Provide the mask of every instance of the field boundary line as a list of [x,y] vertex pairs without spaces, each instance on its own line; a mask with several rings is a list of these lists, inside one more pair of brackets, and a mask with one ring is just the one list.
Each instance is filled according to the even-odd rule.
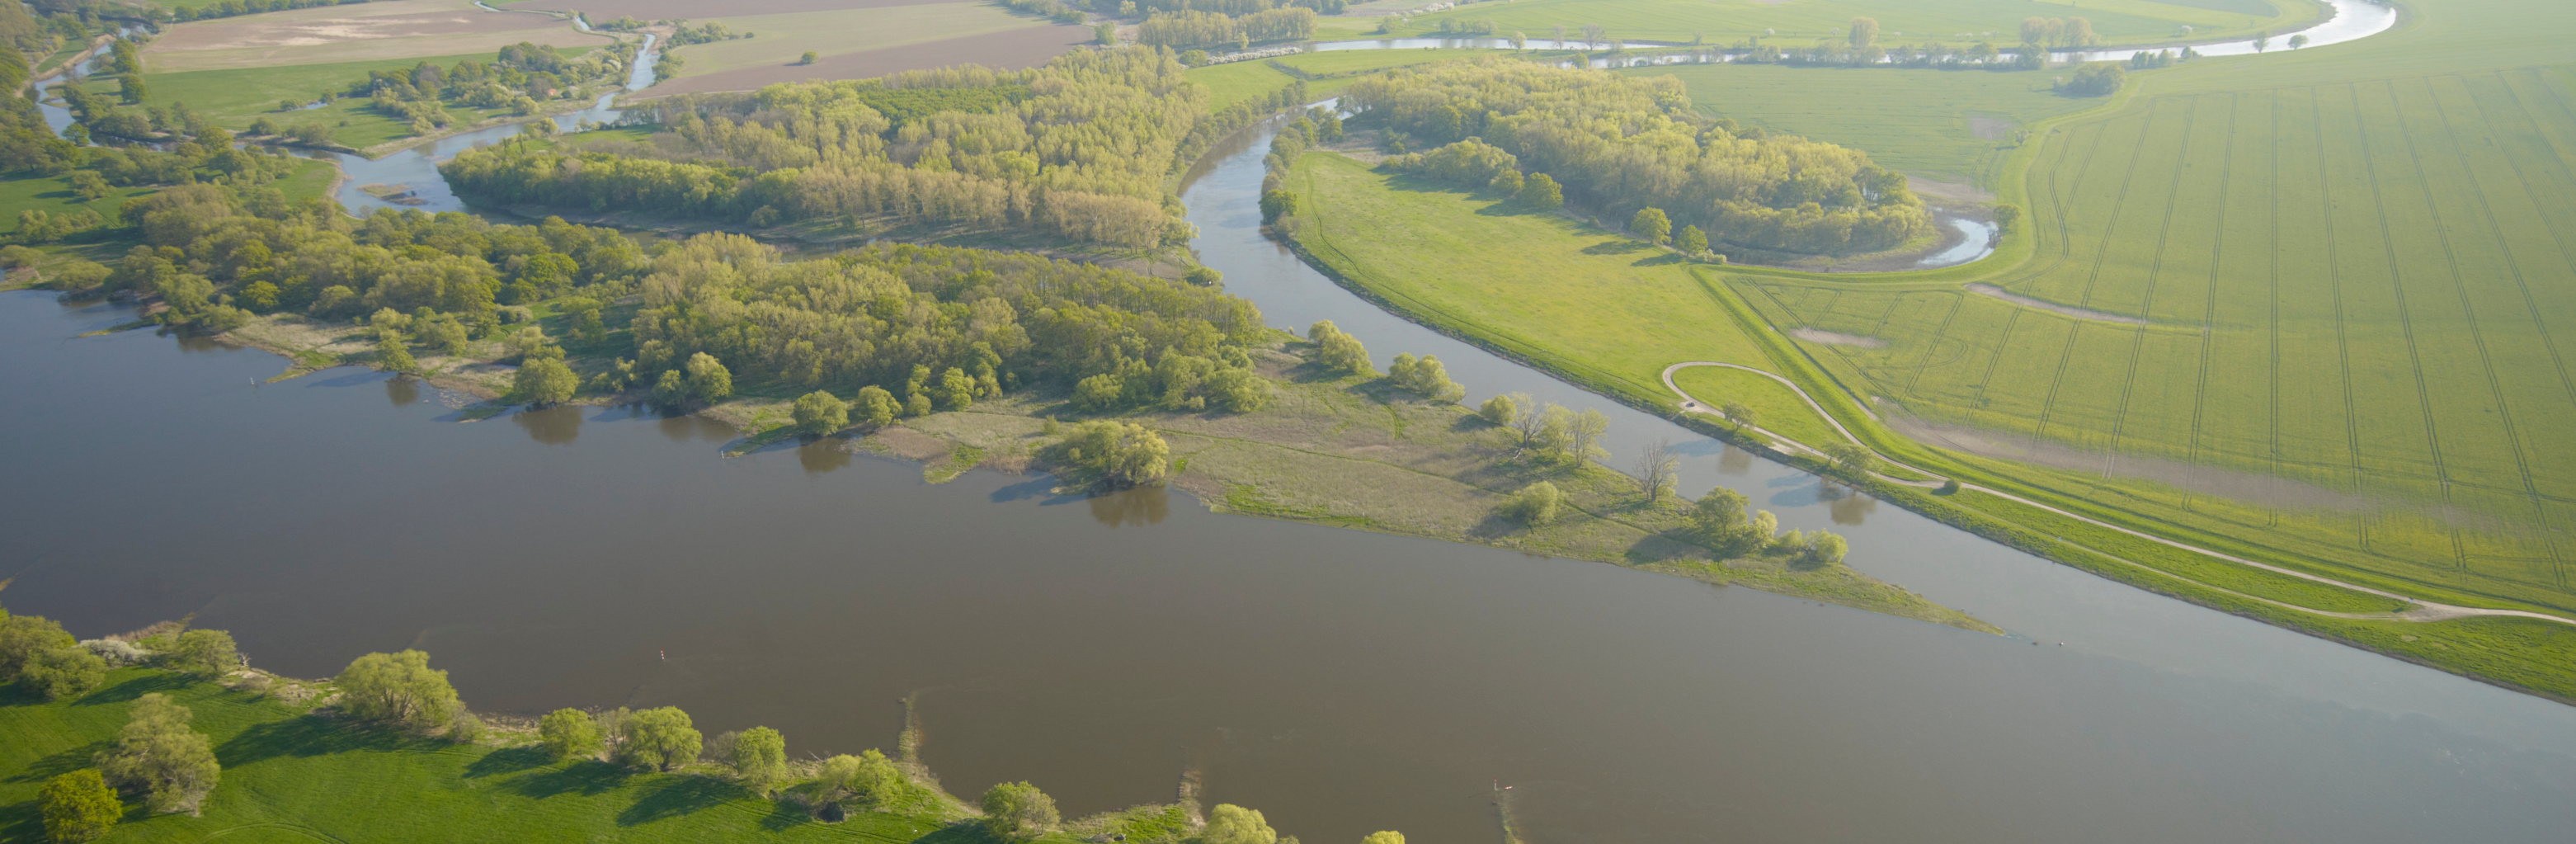
[[[2428,601],[2385,590],[2350,583],[2200,547],[2082,515],[2001,490],[1952,479],[1960,489],[1973,490],[2167,546],[2326,585],[2402,601],[2417,608],[2388,616],[2356,616],[2268,601],[2289,608],[2320,615],[2418,622],[2430,622],[2477,616],[2503,616],[2524,617],[2576,625],[2576,618],[2530,611],[2461,606]],[[1680,389],[1673,381],[1673,373],[1685,368],[1704,366],[1738,369],[1763,375],[1790,387],[1851,443],[1869,448],[1797,383],[1775,373],[1734,363],[1707,361],[1686,361],[1666,366],[1661,375],[1668,389],[1683,399],[1682,412],[1718,416],[1703,402]],[[1916,488],[1941,487],[1940,482],[1903,480],[1873,471],[1870,476],[1889,483]],[[1872,453],[1896,467],[1937,478],[1946,476],[1898,461],[1871,449]],[[2149,568],[2155,568],[2060,539],[2056,541],[2129,564]],[[1822,456],[1818,448],[1770,434],[1797,451]],[[2209,589],[2238,594],[2224,589],[2165,572],[2168,576]]]
[[[2214,326],[2224,242],[2227,231],[2224,216],[2227,210],[2233,158],[2237,143],[2233,133],[2241,103],[2240,94],[2231,91],[2228,95],[2228,117],[2226,128],[2220,135],[2224,138],[2221,173],[2215,212],[2218,216],[2214,231],[2207,282],[2199,360],[2193,397],[2193,410],[2188,442],[2186,478],[2199,465],[2203,423],[2207,404],[2206,394],[2215,343]],[[2181,508],[2189,512],[2193,496],[2186,485]]]
[[[2140,315],[2151,318],[2153,314],[2153,298],[2159,282],[2170,235],[2170,226],[2183,182],[2181,171],[2189,159],[2197,113],[2205,97],[2191,97],[2186,108],[2182,156],[2173,172],[2158,237],[2139,308]],[[2111,475],[2131,403],[2144,344],[2150,332],[2144,324],[2134,334],[2131,352],[2105,450],[2102,476],[2107,480]],[[2220,180],[2221,190],[2219,205],[2214,212],[2223,216],[2226,171],[2223,163]],[[2203,349],[2207,347],[2208,327],[2205,313],[2202,337]],[[2191,441],[2196,460],[2197,429],[2195,425]],[[2221,133],[2227,144],[2232,155],[2232,135]],[[2232,133],[2233,115],[2231,99],[2229,129]],[[2188,509],[2189,496],[2185,494],[2184,509]],[[2223,221],[2220,230],[2223,238]]]
[[[2352,490],[2357,496],[2365,491],[2349,346],[2341,284],[2340,250],[2335,236],[2336,222],[2333,216],[2332,184],[2323,132],[2323,99],[2315,85],[2308,89],[2312,136],[2317,149],[2319,208],[2322,215],[2327,275],[2334,322],[2344,426],[2347,436],[2347,459],[2351,472]],[[2371,553],[2367,514],[2356,519],[2357,546],[2366,553]]]
[[[2362,147],[2362,163],[2371,188],[2373,214],[2378,220],[2384,257],[2397,307],[2398,320],[2408,355],[2435,477],[2442,491],[2446,523],[2457,514],[2435,416],[2412,323],[2401,270],[2373,152],[2359,99],[2359,82],[2347,85],[2356,127],[2355,139]],[[2448,531],[2459,571],[2468,571],[2465,549],[2454,524]],[[2397,109],[2394,82],[2384,82],[2393,114]],[[2425,178],[2420,160],[2414,158],[2410,147],[2410,161],[2414,166],[2419,182]],[[2401,117],[2397,132],[2405,138]]]
[[[2090,299],[2101,275],[2102,266],[2114,240],[2113,235],[2127,207],[2126,195],[2134,181],[2140,157],[2138,153],[2155,124],[2157,101],[2150,99],[2142,119],[2138,143],[2129,155],[2121,184],[2113,199],[2110,213],[2101,230],[2100,245],[2088,271],[2083,293],[2078,299],[2076,307],[2090,311]],[[2085,320],[2074,320],[2062,348],[2059,362],[2042,403],[2033,431],[2034,442],[2044,436],[2067,371],[2075,354]]]
[[[2271,122],[2268,149],[2270,161],[2268,172],[2272,177],[2267,183],[2267,199],[2271,209],[2267,269],[2269,300],[2268,336],[2270,345],[2268,410],[2267,415],[2268,438],[2267,443],[2270,474],[2280,476],[2281,447],[2280,443],[2281,397],[2281,336],[2280,235],[2283,219],[2280,209],[2280,154],[2282,143],[2280,128],[2280,94],[2278,88],[2265,92],[2269,99],[2267,111]],[[2266,507],[2269,528],[2279,526],[2279,507]],[[2213,265],[2212,283],[2214,296],[2217,282],[2216,269]]]

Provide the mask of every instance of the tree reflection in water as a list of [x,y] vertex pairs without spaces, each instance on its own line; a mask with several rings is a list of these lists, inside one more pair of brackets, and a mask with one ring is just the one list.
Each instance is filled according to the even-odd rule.
[[1111,527],[1144,526],[1162,522],[1169,514],[1168,490],[1164,486],[1152,485],[1097,495],[1088,499],[1091,513],[1096,520]]
[[417,403],[420,399],[419,383],[409,376],[397,374],[384,382],[387,398],[395,406],[399,407]]
[[824,437],[802,444],[797,450],[797,457],[804,471],[809,474],[823,474],[848,466],[852,459],[851,454],[843,448],[845,441],[838,437]]
[[583,419],[581,407],[568,405],[539,409],[529,409],[510,415],[512,421],[527,432],[531,439],[541,444],[552,445],[569,444],[576,439]]

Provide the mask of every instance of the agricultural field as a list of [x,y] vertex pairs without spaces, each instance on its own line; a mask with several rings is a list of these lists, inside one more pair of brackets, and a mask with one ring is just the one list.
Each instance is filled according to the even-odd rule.
[[[369,71],[409,69],[424,61],[450,68],[461,60],[493,61],[495,53],[472,54],[265,68],[228,69],[146,74],[147,105],[162,107],[181,102],[216,125],[239,133],[262,116],[283,124],[318,120],[334,127],[333,141],[359,149],[412,135],[408,122],[375,109],[370,98],[344,96],[332,102],[292,111],[280,110],[283,100],[311,103],[327,92],[345,95],[350,87],[367,79]],[[453,104],[448,110],[460,120],[470,122],[510,113],[508,109],[479,109]],[[114,77],[85,81],[84,86],[94,93],[115,94],[122,86]],[[577,48],[558,50],[569,57],[587,51]]]
[[[669,51],[686,62],[678,78],[652,88],[652,95],[719,90],[753,90],[768,84],[816,79],[867,78],[903,70],[969,63],[1015,68],[1039,64],[1073,46],[1093,41],[1096,35],[1086,27],[1054,25],[1043,19],[1013,13],[999,5],[975,3],[930,3],[923,4],[691,18],[691,24],[720,24],[733,31],[753,33],[753,37],[682,46]],[[821,56],[813,66],[798,63],[808,50]]]
[[[1309,74],[1308,96],[1317,100],[1335,95],[1369,71],[1493,53],[1486,50],[1351,50],[1297,54],[1274,60]],[[1191,69],[1185,73],[1189,79],[1211,88],[1210,109],[1219,110],[1234,103],[1266,96],[1301,78],[1271,66],[1267,61],[1243,61]]]
[[309,8],[171,25],[141,52],[147,73],[260,68],[489,53],[511,44],[531,42],[564,47],[594,47],[613,43],[611,36],[579,32],[564,18],[533,12],[495,12],[476,7],[471,0],[386,0],[379,2]]
[[1682,80],[1693,105],[1703,112],[1775,133],[1800,135],[1866,151],[1881,166],[1928,178],[1987,187],[1999,176],[2021,126],[2099,105],[2098,100],[2060,95],[2051,89],[2052,72],[1866,68],[1813,68],[1750,64],[1712,64],[1635,68],[1616,71],[1624,75],[1669,75]]
[[1565,26],[1570,44],[1578,44],[1584,26],[1599,25],[1615,38],[1684,43],[1700,37],[1709,43],[1732,45],[1754,38],[1782,47],[1804,47],[1844,34],[1852,17],[1873,17],[1882,24],[1881,41],[1894,44],[1942,41],[1961,45],[1992,39],[1999,46],[2018,45],[2018,22],[2027,17],[2086,17],[2106,44],[2146,46],[2183,43],[2268,29],[2289,30],[2320,16],[2323,7],[2312,0],[2068,0],[1929,0],[1923,3],[1870,0],[1518,0],[1508,3],[1480,3],[1417,18],[1397,31],[1416,34],[1443,21],[1494,21],[1500,34],[1520,32],[1553,45],[1553,26]]

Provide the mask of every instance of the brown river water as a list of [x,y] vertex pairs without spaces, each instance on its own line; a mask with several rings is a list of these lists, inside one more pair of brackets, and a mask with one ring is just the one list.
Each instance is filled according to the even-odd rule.
[[[1686,442],[1689,489],[1734,485],[1794,526],[1849,534],[1852,565],[2012,630],[1998,637],[1596,564],[1210,512],[1183,494],[1146,491],[1092,501],[1049,495],[1047,479],[979,472],[933,487],[905,462],[787,446],[725,460],[723,427],[626,408],[563,408],[460,425],[450,396],[364,370],[338,369],[271,385],[279,357],[139,332],[70,339],[131,317],[123,308],[0,293],[0,571],[11,610],[57,616],[86,638],[196,612],[199,625],[232,630],[258,666],[323,677],[364,651],[424,647],[478,710],[533,713],[564,706],[682,706],[707,730],[779,727],[798,756],[893,746],[905,696],[918,700],[928,762],[957,794],[1028,778],[1077,814],[1170,799],[1185,770],[1203,774],[1206,800],[1260,807],[1280,830],[1323,844],[1396,828],[1427,844],[1502,841],[1499,794],[1528,842],[2564,841],[2576,814],[2576,709],[2177,602],[2022,555],[1870,500],[1834,497],[1811,477],[1700,441]],[[1259,182],[1259,136],[1222,151],[1189,188],[1205,259],[1284,326],[1333,317],[1379,353],[1437,352],[1477,397],[1508,388],[1609,408],[1608,403],[1387,316],[1332,286],[1259,237],[1249,197]],[[1681,432],[1645,414],[1615,412],[1613,451]]]

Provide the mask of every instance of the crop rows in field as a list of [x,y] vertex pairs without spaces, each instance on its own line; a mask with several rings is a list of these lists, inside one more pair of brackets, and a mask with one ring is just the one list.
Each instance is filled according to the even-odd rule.
[[2576,437],[2576,384],[2557,345],[2576,319],[2576,257],[2563,234],[2576,234],[2576,182],[2567,172],[2576,113],[2538,71],[2503,71],[2154,98],[2061,129],[2032,166],[2029,201],[2042,230],[2033,261],[1997,281],[2020,295],[2149,321],[2143,325],[2071,317],[1960,291],[1891,290],[1791,281],[1764,283],[1752,299],[1785,323],[1884,339],[1886,348],[1810,347],[1916,413],[2095,452],[2158,457],[2288,478],[2371,502],[2347,515],[2293,514],[2313,531],[2331,520],[2378,564],[2555,590],[2566,589],[2553,532],[2568,525],[2576,502],[2576,454],[2545,446]]

